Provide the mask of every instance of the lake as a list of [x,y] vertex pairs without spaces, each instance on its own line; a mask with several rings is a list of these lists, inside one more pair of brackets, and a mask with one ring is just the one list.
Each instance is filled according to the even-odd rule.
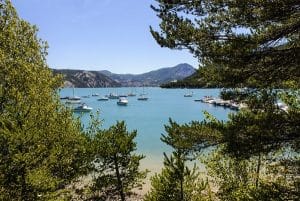
[[[203,96],[212,96],[217,97],[221,89],[164,89],[152,87],[144,88],[144,91],[149,98],[148,101],[138,101],[137,99],[139,94],[143,92],[142,88],[77,88],[74,90],[76,96],[82,96],[91,95],[97,93],[101,95],[98,97],[90,96],[90,98],[82,98],[82,102],[93,108],[93,112],[100,111],[100,116],[103,121],[103,128],[107,128],[118,121],[125,120],[128,129],[131,130],[137,129],[138,134],[136,138],[137,146],[137,152],[147,156],[143,160],[141,166],[148,169],[153,172],[159,172],[162,166],[163,156],[163,152],[169,152],[170,148],[160,141],[161,134],[166,132],[164,130],[164,125],[168,123],[169,117],[179,123],[187,123],[193,120],[203,120],[204,116],[202,111],[207,111],[216,117],[220,120],[226,120],[229,112],[234,112],[228,108],[218,107],[200,102],[196,102],[193,100],[203,98]],[[110,93],[123,94],[127,94],[133,92],[138,95],[134,97],[128,97],[129,102],[127,106],[117,106],[117,100],[99,101],[97,99]],[[60,91],[61,97],[73,95],[73,88],[65,88]],[[83,124],[87,125],[90,117],[89,113],[85,113],[81,118]],[[194,93],[193,97],[185,97],[183,95],[192,91]]]

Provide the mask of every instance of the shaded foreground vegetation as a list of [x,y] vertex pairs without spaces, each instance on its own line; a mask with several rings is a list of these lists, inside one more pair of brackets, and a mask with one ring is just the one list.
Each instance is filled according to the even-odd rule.
[[[160,139],[173,148],[170,156],[165,154],[163,170],[151,178],[151,189],[145,196],[144,200],[150,201],[251,200],[299,200],[300,192],[300,161],[299,157],[300,139],[299,62],[299,37],[300,22],[298,1],[287,0],[270,2],[264,1],[244,1],[237,3],[233,1],[214,1],[186,0],[176,1],[158,0],[158,7],[152,7],[162,20],[160,33],[150,30],[159,44],[171,48],[188,48],[203,64],[203,78],[230,87],[222,93],[224,98],[237,98],[247,104],[248,108],[230,115],[227,122],[219,121],[214,117],[207,113],[204,121],[180,125],[171,120],[165,127],[166,133]],[[37,37],[37,28],[20,19],[9,0],[0,0],[0,147],[0,200],[127,200],[133,193],[132,189],[140,187],[148,171],[139,171],[139,163],[143,156],[135,154],[136,146],[134,142],[136,131],[128,132],[124,122],[119,122],[104,131],[98,116],[92,117],[89,128],[83,129],[79,121],[72,117],[72,113],[61,104],[57,95],[57,90],[62,84],[61,76],[53,76],[46,63],[47,45]],[[74,192],[70,187],[78,179],[90,174],[94,175],[93,180],[81,189]],[[187,164],[199,159],[206,168],[205,174],[196,165],[191,168]],[[289,108],[287,112],[280,110],[276,104],[279,99],[286,103]],[[235,32],[236,27],[242,27],[250,30],[249,34]],[[184,17],[194,15],[200,21],[194,21]],[[285,86],[288,90],[274,89],[278,84]],[[203,150],[208,148],[212,151],[204,156]],[[242,90],[237,88],[246,87],[252,87]]]

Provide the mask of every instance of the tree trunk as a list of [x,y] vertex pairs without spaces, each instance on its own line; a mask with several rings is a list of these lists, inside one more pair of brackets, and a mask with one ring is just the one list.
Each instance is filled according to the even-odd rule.
[[261,160],[261,153],[259,152],[258,160],[256,172],[256,178],[255,185],[257,189],[258,186],[260,172]]
[[121,201],[125,201],[125,195],[123,191],[123,186],[122,181],[120,176],[119,167],[117,159],[117,157],[115,154],[114,158],[114,162],[116,174],[117,180],[117,188],[119,192],[120,198],[121,196]]
[[181,173],[180,171],[181,174],[180,179],[180,197],[182,201],[184,201],[184,191],[183,187],[184,179],[184,175],[185,165],[184,156],[181,151],[180,149],[179,151],[180,154],[179,161],[180,159],[179,163],[181,167],[180,166],[181,171],[180,169]]
[[183,178],[181,178],[180,183],[180,196],[182,201],[184,200],[184,196],[183,187]]

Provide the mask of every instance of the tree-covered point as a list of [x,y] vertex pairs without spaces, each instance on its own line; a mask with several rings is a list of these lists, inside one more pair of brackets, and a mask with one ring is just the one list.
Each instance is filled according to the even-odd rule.
[[176,49],[188,49],[198,58],[202,66],[200,68],[203,73],[207,75],[207,81],[215,80],[225,86],[236,87],[247,86],[266,87],[275,85],[280,86],[283,82],[293,80],[300,84],[300,72],[299,68],[300,58],[300,20],[299,1],[291,0],[277,0],[273,1],[255,0],[236,1],[228,0],[221,1],[217,0],[155,0],[158,2],[152,7],[161,21],[160,26],[160,30],[157,31],[151,28],[152,35],[161,46]]

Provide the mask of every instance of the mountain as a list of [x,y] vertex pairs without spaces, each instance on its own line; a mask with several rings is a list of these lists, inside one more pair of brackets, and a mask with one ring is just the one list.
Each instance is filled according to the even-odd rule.
[[121,87],[120,83],[119,83],[108,77],[98,71],[91,71],[79,70],[59,69],[53,69],[54,74],[63,74],[64,78],[64,87],[72,87],[87,88],[108,87]]
[[141,74],[133,75],[135,74],[115,74],[110,72],[106,70],[100,72],[121,84],[121,86],[159,86],[162,84],[172,81],[177,80],[181,80],[195,73],[196,69],[191,66],[191,65],[184,63],[185,64],[180,64],[173,67],[163,68],[145,73]]
[[145,73],[141,74],[116,74],[106,70],[98,71],[73,70],[63,69],[53,69],[54,74],[64,74],[64,87],[79,87],[84,88],[95,87],[115,87],[148,86],[156,86],[176,80],[181,80],[193,74],[196,70],[191,65],[187,64],[180,64],[176,66],[168,68],[163,68]]

